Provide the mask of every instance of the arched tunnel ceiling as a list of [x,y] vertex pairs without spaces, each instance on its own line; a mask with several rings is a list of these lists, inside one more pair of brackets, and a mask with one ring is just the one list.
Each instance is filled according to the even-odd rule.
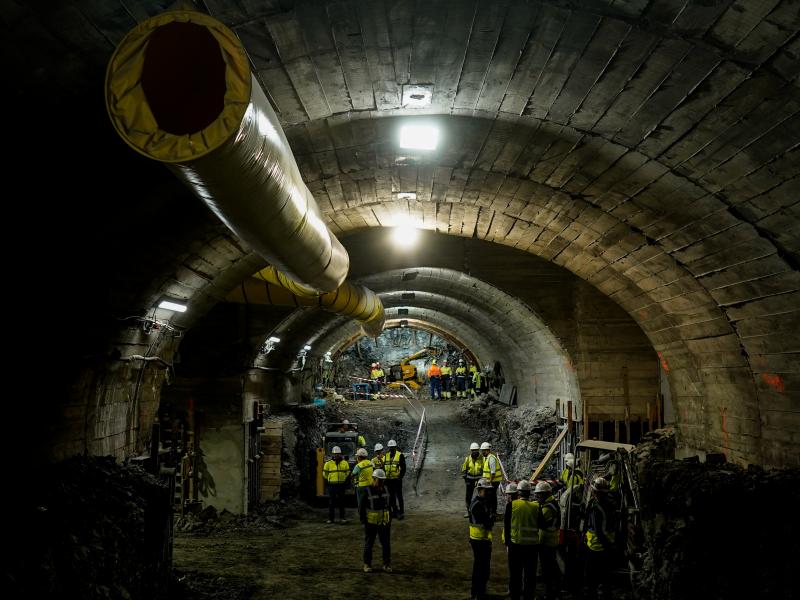
[[[531,403],[551,403],[557,398],[579,402],[580,395],[574,371],[566,367],[571,363],[567,351],[542,319],[517,299],[488,284],[466,274],[449,269],[415,267],[411,269],[388,271],[361,278],[360,282],[379,294],[386,308],[387,318],[400,318],[396,309],[407,308],[409,318],[432,324],[460,339],[485,365],[500,361],[504,366],[508,380],[518,387],[520,397]],[[326,315],[317,310],[302,310],[294,313],[269,334],[279,336],[283,348],[288,348],[283,364],[294,356],[294,350],[310,342],[319,356],[326,351],[337,351],[359,333],[357,324],[333,315]]]
[[[334,231],[344,234],[410,217],[430,229],[515,247],[561,265],[603,291],[635,318],[669,365],[674,390],[687,414],[682,427],[699,443],[711,436],[713,446],[730,433],[742,442],[731,452],[781,464],[798,439],[789,424],[796,416],[800,362],[797,349],[800,229],[797,146],[800,141],[800,13],[794,0],[695,2],[660,0],[632,2],[546,0],[494,2],[293,2],[235,3],[207,0],[200,4],[238,33],[297,153],[299,165]],[[3,9],[2,63],[13,99],[31,118],[12,119],[12,134],[25,161],[13,174],[29,185],[33,199],[14,208],[38,213],[27,215],[51,255],[80,269],[57,269],[50,287],[65,290],[61,312],[81,314],[99,293],[111,301],[108,313],[125,317],[167,291],[190,299],[194,310],[174,322],[189,326],[240,280],[264,265],[169,179],[161,165],[145,164],[112,135],[102,107],[102,81],[113,48],[138,21],[167,8],[161,1],[93,3],[11,3]],[[394,148],[392,128],[397,119],[419,115],[435,115],[449,130],[440,153],[421,158]],[[52,139],[54,129],[61,133],[59,151],[43,167],[41,139]],[[43,337],[62,324],[56,316],[39,319]],[[707,415],[709,406],[730,409],[723,424]],[[67,190],[79,190],[80,205],[56,201]],[[415,108],[407,100],[430,92],[431,106]],[[146,345],[135,331],[114,341]],[[75,139],[93,145],[88,155],[73,150]],[[64,121],[54,126],[54,106]]]

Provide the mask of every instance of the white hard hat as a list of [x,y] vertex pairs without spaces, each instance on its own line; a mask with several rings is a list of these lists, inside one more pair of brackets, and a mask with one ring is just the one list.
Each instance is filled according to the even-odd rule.
[[374,451],[380,451],[384,449],[383,445],[380,443],[376,443],[374,447]]
[[481,450],[486,450],[491,449],[491,444],[488,442],[483,442],[480,447]]
[[397,446],[397,442],[393,439],[390,439],[387,444],[387,447],[395,447]]
[[509,495],[518,493],[518,488],[516,483],[512,482],[511,482],[506,486],[505,491],[505,493]]
[[341,454],[341,448],[337,446],[334,446],[332,449],[332,454]]
[[479,450],[480,448],[479,444],[474,442],[470,444],[470,450]]
[[478,488],[486,488],[490,489],[493,487],[490,481],[486,478],[482,478],[478,480],[477,485]]
[[547,482],[541,481],[537,483],[534,492],[537,493],[551,493],[552,489],[551,485]]
[[350,423],[348,419],[343,419],[342,423],[344,424],[348,424]]
[[463,363],[462,364],[464,363],[464,359],[459,359],[459,363]]
[[591,486],[594,491],[601,492],[606,492],[610,491],[610,485],[608,481],[604,478],[598,477],[593,481]]
[[372,473],[372,477],[375,479],[386,479],[386,475],[383,469],[377,468],[379,469],[374,469]]
[[530,481],[526,480],[521,480],[518,485],[517,488],[520,492],[530,492],[531,486]]
[[357,453],[356,451],[356,456],[361,457],[366,457],[369,455],[368,454],[365,448],[358,448]]

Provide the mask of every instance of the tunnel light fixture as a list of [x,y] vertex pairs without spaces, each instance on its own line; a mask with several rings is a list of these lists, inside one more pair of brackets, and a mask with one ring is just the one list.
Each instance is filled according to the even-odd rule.
[[400,129],[400,147],[405,149],[424,150],[436,150],[439,140],[439,128],[432,125],[423,125],[403,125]]
[[159,301],[157,305],[159,309],[163,309],[181,313],[186,312],[188,307],[187,303],[181,300],[176,299],[168,297],[162,297]]
[[280,338],[272,336],[270,337],[269,337],[267,341],[273,343],[278,343],[280,342]]
[[419,237],[419,230],[413,225],[409,223],[405,223],[396,226],[392,234],[392,237],[396,245],[405,248],[409,248],[415,245]]
[[312,348],[312,346],[308,344],[306,344],[305,346],[304,344],[303,350],[307,352],[311,350]]
[[266,355],[273,351],[275,349],[275,345],[280,342],[280,338],[274,336],[270,336],[263,344],[259,350],[259,353]]

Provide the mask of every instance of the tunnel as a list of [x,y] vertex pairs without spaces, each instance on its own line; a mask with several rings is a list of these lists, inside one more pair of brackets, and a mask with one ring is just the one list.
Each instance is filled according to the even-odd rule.
[[[800,533],[792,517],[800,500],[800,153],[800,6],[796,0],[236,0],[7,2],[1,13],[6,120],[8,356],[4,451],[8,557],[2,581],[12,598],[66,595],[89,599],[433,598],[621,598],[627,599],[793,598]],[[372,489],[386,490],[388,520],[371,529]],[[464,472],[474,443],[490,456],[479,475]],[[521,541],[520,515],[536,514],[536,542]],[[344,455],[346,483],[330,480],[334,446]],[[597,536],[599,507],[607,501],[614,536]]]

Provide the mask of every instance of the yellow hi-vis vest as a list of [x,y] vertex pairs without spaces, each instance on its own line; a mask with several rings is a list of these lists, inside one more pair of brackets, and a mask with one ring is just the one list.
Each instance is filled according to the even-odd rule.
[[502,481],[503,476],[499,461],[494,453],[490,453],[484,457],[483,464],[483,477],[493,483]]
[[539,543],[540,533],[539,534],[538,522],[540,514],[540,507],[537,502],[523,499],[513,500],[511,507],[512,512],[511,516],[510,535],[512,543],[520,545],[535,545]]
[[466,458],[462,466],[462,474],[467,476],[468,479],[473,480],[478,480],[483,476],[484,464],[484,458],[480,454],[477,459],[473,459],[470,453]]
[[367,491],[367,498],[368,504],[366,508],[366,517],[367,523],[375,525],[388,525],[390,522],[390,513],[388,507],[388,500],[386,491],[376,492],[374,487],[369,487]]
[[601,503],[595,501],[589,508],[588,529],[585,535],[586,544],[589,549],[593,551],[602,551],[611,549],[604,546],[596,532],[597,525],[594,510],[601,512],[603,533],[613,545],[615,541],[615,532],[609,528],[609,516]]
[[357,483],[359,487],[364,487],[371,486],[373,481],[372,473],[373,471],[373,463],[368,459],[364,459],[355,465],[359,468]]
[[387,479],[397,479],[400,475],[400,459],[401,455],[400,451],[395,450],[394,452],[388,452],[384,457],[384,468]]
[[[583,471],[579,468],[570,469],[569,467],[565,467],[561,474],[560,480],[568,487],[575,486],[583,486],[584,484]],[[572,475],[570,475],[570,471],[572,471]]]
[[344,483],[350,474],[350,467],[347,460],[341,459],[338,463],[332,459],[323,464],[323,478],[330,484]]
[[452,368],[448,366],[444,366],[440,369],[442,377],[443,376],[451,376],[452,374]]
[[558,528],[560,524],[560,509],[554,497],[550,495],[541,506],[542,520],[542,525],[540,537],[541,544],[550,547],[554,547],[558,546],[559,538],[559,533]]

